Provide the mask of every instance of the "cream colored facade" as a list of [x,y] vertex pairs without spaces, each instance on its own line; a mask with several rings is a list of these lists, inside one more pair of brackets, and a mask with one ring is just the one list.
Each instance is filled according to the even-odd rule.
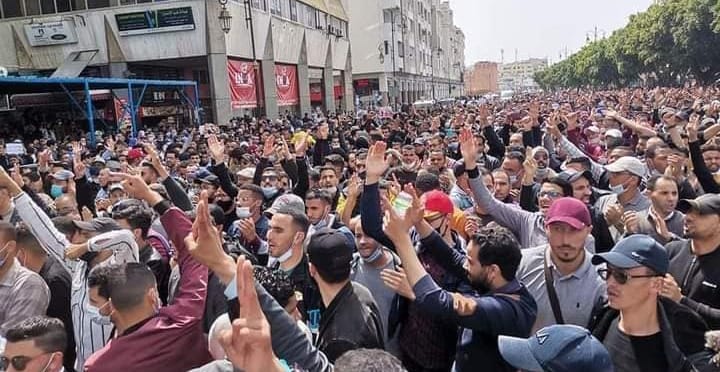
[[[230,0],[227,5],[232,17],[230,33],[223,32],[218,16],[221,10],[219,0],[168,0],[164,1],[136,0],[44,0],[40,3],[68,1],[71,7],[67,12],[63,4],[47,14],[33,14],[35,5],[24,3],[41,0],[9,0],[19,2],[24,13],[17,17],[0,14],[0,65],[26,74],[46,74],[59,67],[71,51],[98,50],[85,71],[97,76],[120,77],[148,77],[142,74],[171,74],[173,78],[199,81],[202,101],[214,121],[222,123],[247,111],[231,108],[228,68],[228,59],[252,60],[251,37],[245,18],[245,5],[243,1]],[[309,112],[316,104],[329,111],[353,109],[352,66],[346,11],[340,0],[251,0],[254,27],[255,53],[262,72],[264,111],[271,119],[287,109],[300,113]],[[121,35],[115,15],[190,6],[194,23],[193,29],[131,35]],[[31,23],[47,23],[68,21],[77,35],[77,42],[58,45],[32,46],[24,30]],[[278,107],[274,79],[275,63],[297,65],[299,104],[295,107]],[[311,101],[310,83],[319,81],[323,86],[322,102]],[[103,5],[95,9],[81,9],[91,5]]]
[[539,87],[535,82],[533,77],[536,72],[545,69],[548,65],[548,59],[532,58],[525,60],[503,64],[500,69],[500,78],[499,85],[501,90],[525,91],[538,89]]
[[453,24],[453,15],[449,3],[438,0],[343,0],[350,20],[350,38],[352,46],[352,61],[356,100],[362,107],[392,105],[396,107],[419,100],[439,99],[463,95],[464,52],[465,46],[464,33]]

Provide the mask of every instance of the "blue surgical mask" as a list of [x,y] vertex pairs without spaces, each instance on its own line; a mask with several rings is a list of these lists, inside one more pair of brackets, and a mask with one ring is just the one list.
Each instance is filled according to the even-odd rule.
[[361,259],[366,263],[372,263],[378,260],[383,254],[383,249],[382,247],[378,245],[377,249],[368,257]]
[[262,190],[265,197],[266,198],[268,199],[273,197],[277,192],[278,191],[277,187],[262,187]]
[[610,185],[610,191],[615,194],[618,195],[622,194],[626,191],[623,185],[621,184],[613,186],[614,185]]
[[51,186],[50,192],[50,196],[54,199],[56,199],[62,195],[63,195],[63,187],[59,185],[53,184]]

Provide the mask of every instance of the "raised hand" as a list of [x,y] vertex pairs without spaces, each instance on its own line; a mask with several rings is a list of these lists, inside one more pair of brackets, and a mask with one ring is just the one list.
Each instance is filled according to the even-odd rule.
[[121,174],[122,180],[123,178],[122,184],[123,188],[131,197],[143,200],[148,200],[148,199],[152,193],[151,189],[149,187],[141,177],[137,175],[125,174]]
[[196,210],[196,217],[192,227],[192,231],[184,240],[189,252],[196,260],[214,270],[219,265],[223,263],[227,257],[223,250],[221,238],[214,226],[212,218],[209,211],[208,192],[202,190]]
[[262,153],[262,157],[266,159],[270,158],[270,157],[275,151],[275,137],[271,135],[266,140],[263,147]]
[[356,172],[349,180],[347,188],[348,199],[352,198],[356,199],[360,196],[362,189],[362,182]]
[[523,181],[522,181],[524,185],[528,185],[532,184],[538,169],[538,165],[532,154],[532,148],[528,146],[526,149],[526,153],[525,160],[523,163],[524,174],[523,177]]
[[698,140],[698,133],[700,125],[700,116],[694,112],[690,117],[687,125],[686,126],[687,133],[688,135],[688,139],[690,142],[694,142]]
[[366,183],[376,183],[384,174],[390,165],[385,158],[385,153],[387,146],[384,142],[379,141],[369,148],[366,163]]
[[476,162],[478,150],[478,146],[475,138],[470,130],[465,128],[461,130],[459,138],[460,145],[460,149],[463,157],[466,170],[471,170],[476,168]]
[[236,281],[240,313],[239,318],[234,320],[232,324],[232,330],[223,331],[220,338],[220,342],[224,349],[228,358],[236,368],[248,372],[263,372],[267,371],[274,372],[283,370],[274,355],[272,348],[270,326],[261,308],[255,286],[252,265],[242,256],[238,259],[236,275]]
[[296,141],[294,145],[295,155],[298,157],[303,157],[306,155],[308,147],[308,134],[306,133],[301,133],[296,139]]
[[407,279],[404,269],[402,267],[398,267],[395,270],[391,269],[384,269],[380,274],[382,280],[385,285],[394,291],[402,296],[411,300],[415,300],[415,295]]
[[207,141],[208,149],[212,157],[216,164],[220,164],[224,162],[225,158],[225,147],[223,143],[219,141],[216,135],[212,134],[207,137]]

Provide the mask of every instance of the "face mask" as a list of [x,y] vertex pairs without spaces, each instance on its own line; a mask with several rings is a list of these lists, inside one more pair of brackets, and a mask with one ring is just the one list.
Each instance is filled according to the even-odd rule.
[[[100,314],[99,309],[91,305],[86,309],[89,315],[92,322],[99,324],[108,326],[112,325],[112,321],[109,315],[104,315]],[[107,302],[99,308],[105,307],[109,302]]]
[[48,368],[52,362],[55,356],[55,354],[52,354],[50,360],[49,358],[48,362],[41,372],[45,372]]
[[545,178],[545,177],[548,173],[548,168],[538,168],[536,174],[536,178],[541,179]]
[[[287,251],[280,256],[275,259],[280,263],[283,263],[289,260],[292,256],[293,251],[292,246],[287,250]],[[297,239],[297,233],[294,238],[293,241],[293,243],[296,237]]]
[[247,207],[236,207],[236,215],[239,219],[243,219],[248,218],[251,216],[250,209]]
[[363,257],[362,260],[366,263],[372,263],[378,260],[383,254],[383,250],[381,246],[378,246],[376,250],[369,256],[367,258]]
[[618,195],[622,194],[626,191],[624,186],[621,184],[613,186],[614,185],[610,185],[610,191],[615,194]]
[[337,187],[327,187],[329,188],[325,188],[321,189],[329,193],[334,196],[337,192]]
[[262,187],[263,195],[264,193],[265,198],[269,199],[273,197],[277,192],[278,191],[277,187]]
[[63,188],[62,186],[53,184],[51,187],[50,194],[53,199],[57,199],[58,197],[62,196],[63,192]]
[[215,204],[216,203],[223,211],[226,211],[232,207],[234,203],[232,200],[216,200]]
[[515,184],[517,182],[518,178],[518,176],[516,175],[510,175],[509,177],[509,181],[511,185]]

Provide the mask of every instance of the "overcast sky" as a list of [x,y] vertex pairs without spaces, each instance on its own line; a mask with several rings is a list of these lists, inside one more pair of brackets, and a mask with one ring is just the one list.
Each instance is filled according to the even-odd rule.
[[503,48],[505,62],[514,62],[516,48],[518,60],[530,57],[549,58],[551,62],[557,62],[561,50],[564,58],[566,46],[570,55],[585,43],[587,32],[593,38],[592,31],[597,25],[599,38],[604,30],[607,34],[627,24],[629,15],[645,10],[653,0],[456,0],[449,0],[454,13],[455,24],[463,30],[466,38],[466,65],[482,60],[500,61]]

